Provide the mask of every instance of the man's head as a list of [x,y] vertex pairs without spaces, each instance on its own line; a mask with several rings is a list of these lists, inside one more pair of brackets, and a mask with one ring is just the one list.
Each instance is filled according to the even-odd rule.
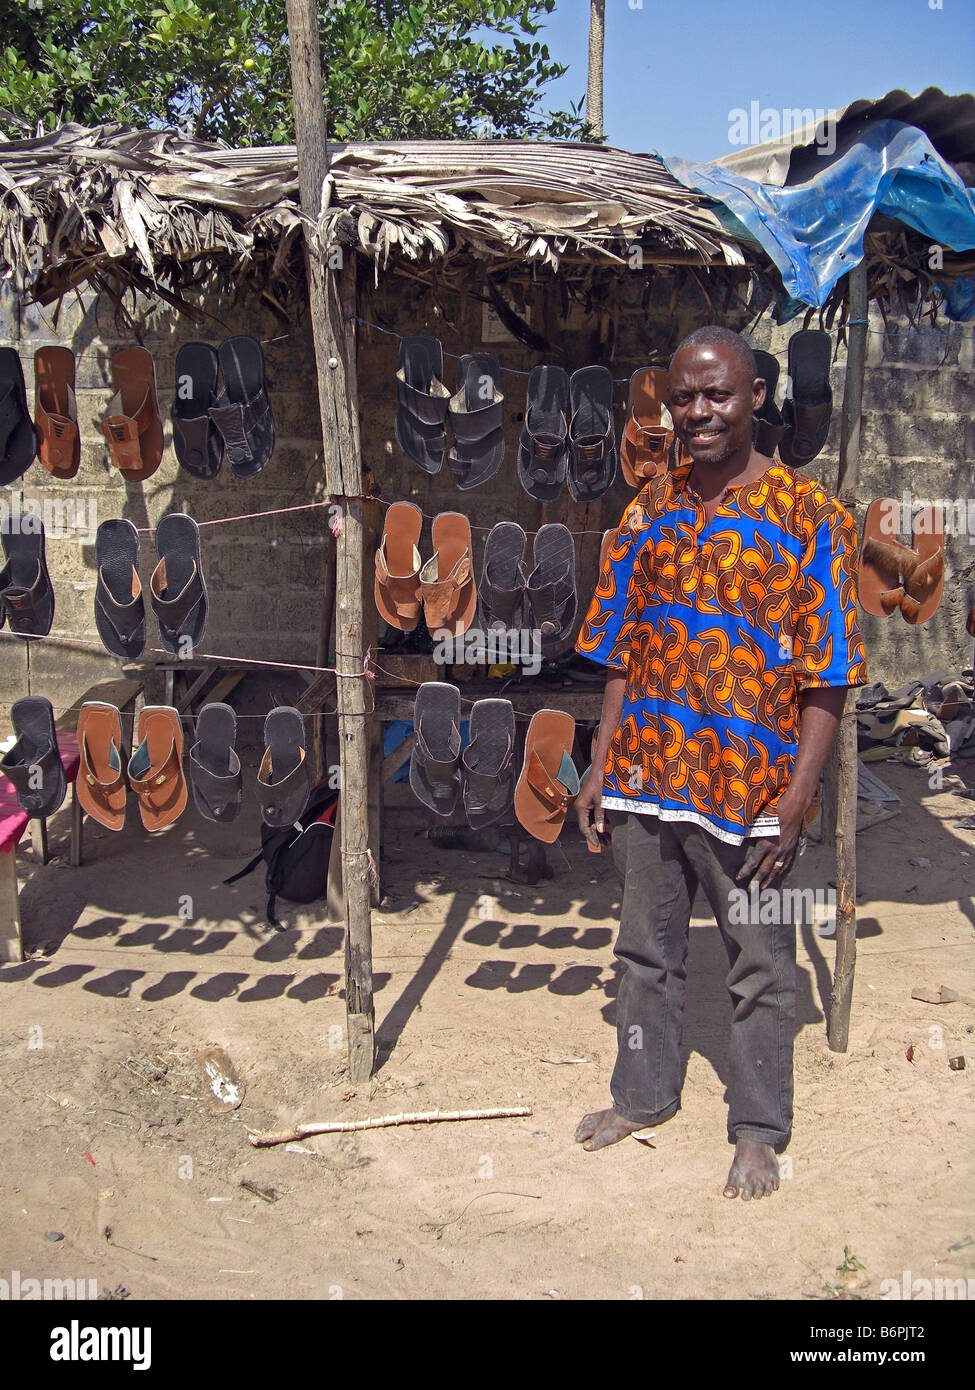
[[670,362],[668,403],[677,435],[699,466],[721,465],[736,453],[749,454],[752,441],[752,415],[764,402],[765,384],[758,376],[754,354],[741,336],[725,328],[707,326],[695,330],[681,342]]

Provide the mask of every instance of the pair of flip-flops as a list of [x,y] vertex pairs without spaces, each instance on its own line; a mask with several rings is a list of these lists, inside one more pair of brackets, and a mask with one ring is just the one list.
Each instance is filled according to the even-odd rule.
[[433,555],[424,563],[420,558],[419,543],[424,517],[419,508],[408,502],[397,502],[387,508],[382,537],[375,558],[374,596],[378,612],[390,626],[408,633],[416,628],[422,610],[429,632],[446,631],[457,637],[467,630],[474,616],[477,601],[473,572],[471,527],[466,515],[454,512],[439,513],[432,522]]
[[542,709],[533,715],[527,732],[522,769],[514,792],[514,810],[519,823],[534,838],[547,843],[553,843],[559,836],[569,807],[580,789],[580,779],[572,757],[572,750],[575,738],[575,721],[571,715],[558,710]]
[[11,721],[16,739],[14,745],[0,758],[0,769],[14,786],[20,807],[30,818],[44,818],[54,814],[62,804],[66,795],[67,781],[58,746],[51,703],[43,697],[28,696],[16,701],[11,708]]
[[513,522],[498,522],[487,537],[478,596],[480,625],[484,632],[516,629],[522,626],[526,600],[531,627],[540,630],[542,651],[546,657],[555,655],[566,643],[572,632],[578,608],[574,542],[571,534],[563,524],[546,524],[535,534],[531,569],[526,566],[527,536],[521,526]]
[[172,409],[174,451],[181,466],[197,479],[210,480],[218,474],[225,453],[233,476],[248,479],[261,471],[271,458],[275,442],[274,422],[267,387],[264,353],[259,341],[249,335],[237,335],[220,344],[219,351],[202,341],[183,344],[175,361],[176,388]]
[[0,486],[7,486],[23,475],[34,461],[37,449],[36,431],[28,410],[26,388],[22,365],[18,353],[11,347],[0,347]]
[[131,756],[125,761],[120,712],[115,706],[100,702],[87,702],[80,709],[77,730],[80,760],[77,788],[78,799],[84,811],[109,830],[120,831],[125,823],[127,784],[137,795],[143,827],[152,833],[166,828],[182,814],[189,798],[182,764],[183,732],[178,712],[171,706],[145,706],[138,714]]
[[529,376],[524,421],[518,452],[518,476],[528,494],[541,501],[553,501],[559,496],[564,481],[574,502],[585,504],[596,500],[608,490],[616,477],[618,458],[613,417],[613,379],[607,368],[592,365],[569,374],[559,366],[541,365],[534,368]]
[[[394,428],[396,439],[406,456],[428,474],[439,473],[445,456],[459,489],[468,490],[489,481],[500,469],[504,455],[503,416],[504,398],[500,388],[501,368],[496,358],[486,353],[464,354],[459,361],[456,389],[452,394],[444,382],[443,346],[437,338],[427,335],[408,335],[401,340],[396,375],[398,405]],[[449,421],[454,439],[448,452],[446,426]]]
[[[190,659],[204,637],[208,614],[208,598],[202,570],[199,529],[194,519],[183,513],[167,513],[154,529],[158,561],[150,579],[150,601],[157,620],[162,649],[169,654]],[[101,523],[96,534],[96,556],[97,578],[94,609],[97,631],[108,652],[132,661],[142,655],[146,640],[146,616],[144,598],[138,571],[139,533],[130,521],[120,518]]]
[[410,786],[421,803],[443,819],[452,816],[460,799],[470,827],[478,828],[501,820],[511,807],[514,785],[515,719],[511,702],[501,699],[482,699],[473,704],[468,724],[469,740],[461,751],[461,697],[457,686],[440,682],[427,682],[418,689],[414,710],[414,747],[410,758]]
[[938,608],[943,590],[944,566],[944,513],[936,507],[922,508],[913,519],[913,547],[897,541],[901,504],[890,497],[871,502],[865,517],[859,559],[858,594],[863,611],[878,617],[889,616],[897,609],[910,625],[925,623]]
[[55,606],[54,592],[46,562],[45,535],[42,520],[33,513],[12,513],[3,519],[0,534],[4,563],[0,573],[0,629],[9,622],[10,631],[26,640],[47,636],[52,628]]

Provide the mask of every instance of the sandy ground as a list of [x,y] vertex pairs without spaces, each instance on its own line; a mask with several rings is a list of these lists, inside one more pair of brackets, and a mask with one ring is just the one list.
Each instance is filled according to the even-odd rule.
[[[384,909],[374,914],[376,1007],[383,1064],[371,1083],[351,1089],[344,1062],[341,930],[300,909],[285,909],[286,933],[263,931],[260,873],[229,889],[219,881],[245,861],[258,837],[254,805],[234,827],[209,827],[190,809],[178,824],[150,843],[133,808],[119,837],[88,823],[86,865],[68,867],[65,813],[54,824],[54,863],[34,870],[21,854],[27,963],[0,969],[3,1122],[0,1276],[87,1278],[138,1298],[777,1298],[883,1297],[885,1278],[975,1278],[972,1085],[975,1074],[975,833],[955,826],[974,807],[950,788],[931,794],[925,773],[888,763],[877,769],[905,798],[901,816],[860,836],[860,947],[850,1048],[844,1056],[827,1051],[823,1011],[834,947],[807,925],[800,934],[795,1132],[780,1193],[751,1205],[720,1196],[730,1157],[723,1104],[728,1015],[723,948],[703,911],[692,930],[683,1110],[645,1146],[632,1139],[593,1155],[571,1142],[579,1116],[606,1103],[615,1047],[613,954],[619,887],[608,856],[592,857],[570,830],[550,856],[556,877],[534,889],[505,881],[506,854],[440,850],[416,834],[415,810],[388,813]],[[530,1118],[382,1130],[307,1140],[296,1149],[252,1149],[246,1131],[288,1122],[527,1104]],[[247,1089],[238,1111],[211,1113],[197,1055],[211,1044],[227,1049]],[[803,857],[802,883],[825,888],[832,869],[822,848]],[[940,1006],[910,998],[914,985],[951,986],[963,998]],[[270,1202],[240,1187],[245,1179],[277,1194]],[[947,1059],[961,1053],[967,1069],[950,1071]]]

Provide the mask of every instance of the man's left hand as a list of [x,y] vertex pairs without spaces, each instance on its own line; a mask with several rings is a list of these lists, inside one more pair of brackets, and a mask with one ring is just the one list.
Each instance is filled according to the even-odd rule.
[[774,886],[787,874],[795,858],[802,829],[803,809],[792,810],[784,798],[778,806],[779,834],[777,838],[763,837],[751,842],[743,866],[736,877],[739,882],[745,880],[749,886],[756,881],[761,889]]

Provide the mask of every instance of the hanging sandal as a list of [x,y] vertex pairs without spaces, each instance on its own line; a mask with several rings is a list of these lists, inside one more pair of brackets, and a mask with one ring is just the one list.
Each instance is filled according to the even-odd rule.
[[601,366],[590,366],[574,372],[570,380],[570,397],[569,456],[566,479],[569,494],[576,503],[586,504],[595,501],[609,489],[615,479],[617,470],[617,454],[613,416],[613,380],[608,369]]
[[108,407],[108,413],[101,423],[112,460],[126,481],[136,482],[145,481],[155,473],[161,461],[163,452],[163,431],[158,411],[153,358],[148,351],[140,346],[117,351],[110,360],[115,393]]
[[264,354],[260,342],[249,335],[237,335],[221,344],[218,355],[224,390],[207,412],[223,439],[231,472],[238,478],[250,478],[259,473],[270,460],[275,446],[275,429],[267,388]]
[[189,751],[189,776],[194,802],[199,813],[207,820],[218,823],[231,823],[238,817],[242,802],[242,778],[240,761],[234,747],[236,738],[236,717],[232,707],[216,702],[205,705],[197,719],[196,742]]
[[569,377],[562,367],[543,365],[534,368],[529,376],[524,421],[519,444],[517,464],[518,476],[525,490],[539,501],[553,501],[558,497],[566,477],[568,461]]
[[58,346],[39,348],[34,357],[35,391],[35,421],[38,438],[38,458],[43,467],[55,478],[67,480],[76,476],[80,464],[81,448],[75,392],[75,357],[70,349]]
[[484,483],[496,475],[503,461],[505,448],[503,429],[504,415],[503,407],[504,397],[500,389],[501,368],[496,358],[488,353],[463,354],[459,363],[457,390],[449,403],[449,418],[455,440],[448,453],[448,465],[460,490],[468,490]]
[[788,344],[788,369],[791,382],[791,397],[785,401],[782,411],[784,430],[779,448],[781,461],[790,467],[799,469],[811,462],[821,451],[827,440],[832,410],[832,394],[830,382],[831,339],[828,333],[820,330],[802,330],[793,335]]
[[903,578],[907,596],[918,607],[913,616],[909,615],[902,600],[901,611],[907,622],[914,624],[927,622],[938,608],[942,596],[944,573],[944,513],[940,509],[930,506],[921,509],[914,518],[913,540],[918,562]]
[[503,699],[484,699],[474,702],[469,719],[469,742],[461,757],[461,769],[463,780],[463,802],[469,825],[478,828],[494,823],[503,818],[511,806],[514,786],[515,717],[511,702]]
[[520,524],[503,521],[495,524],[489,533],[485,546],[481,579],[478,589],[478,607],[479,621],[482,631],[509,631],[521,626],[525,584],[523,565],[527,543],[526,535]]
[[650,479],[665,471],[674,436],[672,420],[666,405],[668,378],[666,370],[647,368],[634,372],[630,379],[628,412],[620,445],[620,461],[625,479],[630,486],[638,490],[643,488]]
[[526,590],[532,626],[540,630],[543,656],[552,657],[568,642],[577,614],[577,599],[574,542],[571,534],[564,525],[556,523],[542,526],[536,534],[533,549],[534,568],[526,580]]
[[57,811],[65,798],[67,786],[66,777],[58,746],[51,703],[43,697],[24,697],[13,704],[10,715],[17,742],[0,758],[0,769],[14,786],[21,809],[31,818],[47,818]]
[[204,637],[208,614],[208,598],[202,572],[198,524],[190,517],[181,513],[169,513],[161,518],[155,533],[157,553],[160,558],[150,580],[151,604],[157,618],[162,647],[170,655],[190,658]]
[[139,535],[134,525],[125,518],[104,521],[98,527],[95,546],[97,578],[94,607],[96,628],[103,644],[109,652],[121,658],[134,660],[143,654],[146,640],[146,617],[144,599],[138,571]]
[[99,702],[85,702],[80,709],[77,728],[80,763],[76,786],[76,794],[83,811],[109,830],[117,832],[123,828],[126,814],[126,786],[123,769],[121,716],[116,706]]
[[460,786],[459,765],[461,742],[461,697],[457,687],[444,682],[426,682],[417,691],[413,717],[415,740],[410,762],[409,781],[413,792],[421,802],[437,815],[447,819],[454,811]]
[[46,562],[44,526],[40,518],[32,513],[12,513],[5,518],[0,529],[0,542],[6,562],[0,573],[0,605],[13,633],[27,640],[48,635],[52,627],[55,608],[55,597]]
[[0,486],[8,486],[25,473],[35,458],[37,442],[35,429],[29,415],[23,369],[18,353],[10,347],[0,347]]
[[774,397],[779,375],[779,363],[773,355],[762,350],[753,350],[758,375],[766,384],[765,401],[752,420],[755,451],[772,460],[785,432],[785,426],[780,409],[775,405]]
[[445,630],[453,637],[461,636],[469,627],[475,614],[477,598],[473,572],[471,528],[467,517],[457,512],[444,512],[435,517],[432,529],[433,556],[421,568],[419,578],[426,625],[432,636]]
[[575,734],[575,724],[572,716],[560,711],[544,709],[533,714],[526,738],[523,767],[514,794],[515,815],[525,830],[535,838],[548,843],[554,842],[560,833],[568,807],[581,786],[571,755]]
[[381,541],[375,557],[374,597],[378,612],[387,624],[404,632],[412,632],[417,626],[421,609],[420,575],[421,563],[418,545],[422,529],[423,515],[419,508],[409,502],[396,502],[387,509]]
[[221,466],[224,447],[223,438],[210,413],[218,398],[217,386],[219,371],[218,353],[210,344],[191,341],[180,348],[175,361],[176,388],[172,406],[173,446],[179,464],[190,475],[201,480],[209,480],[217,476]]
[[905,572],[912,572],[918,562],[917,553],[896,541],[896,519],[900,513],[900,504],[892,498],[881,498],[871,503],[865,517],[861,541],[858,580],[858,597],[864,612],[879,617],[888,616],[906,603],[908,622],[921,606],[907,595],[903,579]]
[[175,708],[167,706],[144,706],[140,713],[133,743],[138,741],[127,766],[129,783],[139,800],[141,820],[145,829],[152,832],[166,828],[181,815],[187,804],[188,792],[182,766],[183,732],[179,716]]
[[271,710],[266,718],[264,729],[265,750],[258,774],[256,792],[263,822],[274,828],[281,828],[298,821],[306,806],[313,783],[311,767],[306,755],[304,722],[301,713],[292,706],[280,706]]
[[396,375],[397,408],[394,430],[396,439],[403,453],[426,473],[435,474],[441,470],[446,444],[445,424],[451,393],[444,383],[443,350],[439,339],[428,335],[406,335],[400,342]]

